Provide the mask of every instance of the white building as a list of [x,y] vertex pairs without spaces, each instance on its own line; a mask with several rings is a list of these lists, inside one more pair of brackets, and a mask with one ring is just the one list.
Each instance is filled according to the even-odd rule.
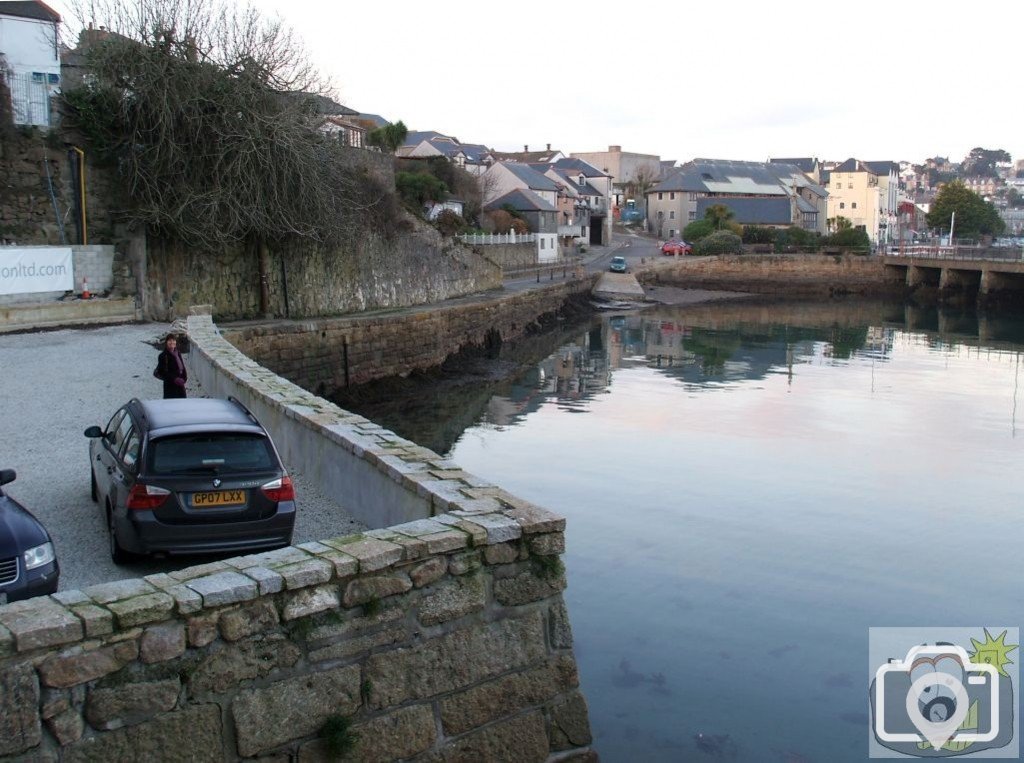
[[10,88],[15,124],[35,125],[46,127],[51,124],[50,98],[60,87],[60,62],[58,44],[58,26],[61,20],[59,14],[39,0],[0,1],[0,52],[3,56],[6,71],[1,72]]

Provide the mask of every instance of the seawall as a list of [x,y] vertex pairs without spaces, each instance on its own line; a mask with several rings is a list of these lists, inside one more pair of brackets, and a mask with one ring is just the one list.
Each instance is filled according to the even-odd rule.
[[722,255],[710,257],[689,257],[670,262],[658,262],[655,267],[638,272],[638,277],[644,284],[660,284],[703,289],[738,291],[777,296],[815,298],[849,294],[874,297],[901,297],[906,291],[905,280],[886,268],[880,258],[844,254],[840,255]]
[[522,336],[545,317],[558,313],[570,299],[588,297],[594,279],[587,278],[562,283],[545,288],[491,298],[456,301],[398,313],[303,321],[284,321],[224,327],[225,337],[248,356],[304,388],[325,395],[338,388],[436,367],[452,354],[471,348],[496,349],[501,343]]

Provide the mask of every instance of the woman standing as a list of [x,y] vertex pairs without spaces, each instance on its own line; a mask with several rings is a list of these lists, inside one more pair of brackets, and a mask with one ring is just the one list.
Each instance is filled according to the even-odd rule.
[[163,399],[187,397],[185,387],[188,376],[184,362],[177,348],[177,340],[173,334],[168,334],[164,342],[164,350],[160,353],[154,375],[163,381]]

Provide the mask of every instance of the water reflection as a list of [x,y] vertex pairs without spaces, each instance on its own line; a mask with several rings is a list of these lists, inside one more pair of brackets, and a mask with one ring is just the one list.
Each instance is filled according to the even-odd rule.
[[361,411],[416,441],[423,432],[464,468],[567,516],[567,592],[583,691],[590,706],[596,746],[604,760],[846,761],[867,758],[867,629],[874,625],[934,625],[1020,622],[1023,529],[1017,508],[1024,483],[1022,438],[1015,437],[1023,330],[1019,322],[890,306],[787,305],[770,307],[732,304],[607,317],[513,349],[498,359],[506,379],[478,369],[459,378],[434,378],[405,392],[430,405]]

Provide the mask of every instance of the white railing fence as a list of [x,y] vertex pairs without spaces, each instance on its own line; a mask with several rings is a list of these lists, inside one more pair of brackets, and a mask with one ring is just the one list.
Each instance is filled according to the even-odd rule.
[[536,242],[537,238],[535,233],[519,234],[512,232],[504,234],[487,233],[481,234],[462,234],[457,237],[464,243],[473,245],[532,243]]

